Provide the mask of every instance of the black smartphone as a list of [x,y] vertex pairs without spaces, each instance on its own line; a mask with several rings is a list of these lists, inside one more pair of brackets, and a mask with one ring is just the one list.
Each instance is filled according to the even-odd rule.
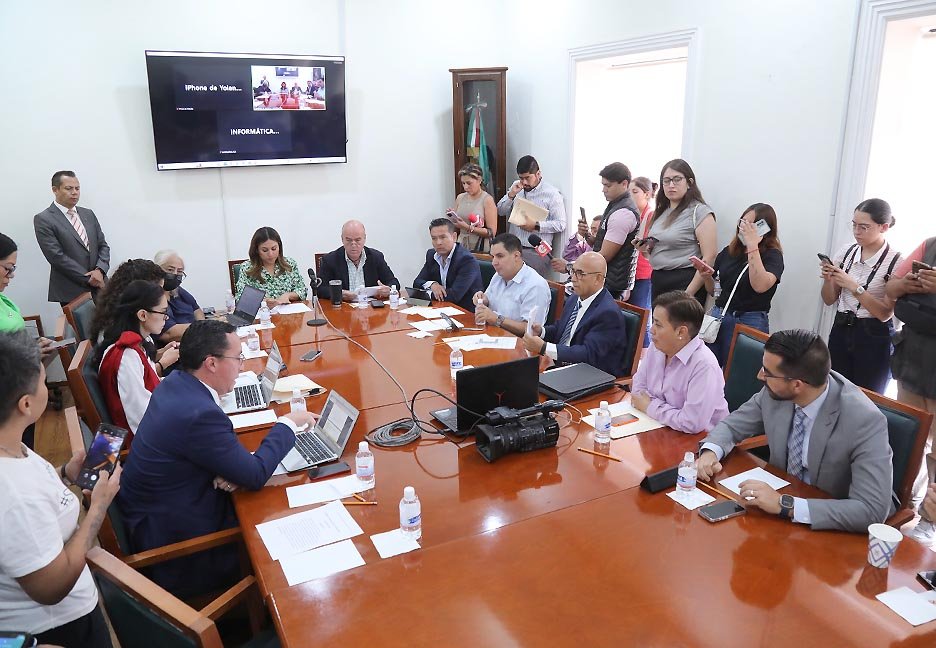
[[321,355],[322,351],[319,349],[313,349],[308,352],[300,357],[300,361],[307,362],[315,361],[314,360]]
[[585,223],[587,223],[586,213],[584,207],[580,207],[580,222]]
[[936,570],[931,570],[929,571],[922,571],[917,574],[917,578],[931,590],[936,590]]
[[371,307],[376,308],[383,308],[386,306],[385,305],[384,301],[377,299],[372,299],[370,302]]
[[921,261],[914,260],[912,263],[912,267],[911,274],[917,274],[921,269],[932,270],[933,267]]
[[747,509],[736,502],[729,500],[710,504],[699,508],[699,515],[708,521],[714,523],[745,514]]
[[313,467],[308,472],[309,480],[315,480],[351,471],[350,467],[345,461],[340,461],[336,462]]
[[25,648],[35,646],[36,643],[32,635],[26,632],[16,631],[0,631],[0,648]]
[[114,471],[128,432],[127,430],[111,424],[101,423],[98,428],[89,448],[87,454],[75,483],[83,489],[92,490],[97,482],[100,471],[105,469],[110,475]]
[[825,264],[831,265],[835,265],[834,264],[831,258],[827,255],[823,253],[817,253],[817,257]]
[[203,313],[206,317],[214,315],[216,311],[215,307],[209,307],[211,306],[207,307],[203,307],[202,309]]

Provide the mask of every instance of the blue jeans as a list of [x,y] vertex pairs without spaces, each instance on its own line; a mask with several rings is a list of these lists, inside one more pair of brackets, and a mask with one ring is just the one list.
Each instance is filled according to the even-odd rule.
[[[650,311],[651,309],[651,279],[641,279],[635,281],[628,303]],[[650,317],[648,317],[646,331],[643,343],[644,348],[649,347],[650,337],[650,326],[652,318],[652,312]]]
[[[743,313],[725,314],[722,320],[716,342],[707,345],[717,358],[720,367],[724,367],[727,361],[734,330],[736,323],[740,323],[769,334],[769,319],[767,311],[753,311]],[[710,314],[715,317],[721,316],[723,310],[715,305]]]

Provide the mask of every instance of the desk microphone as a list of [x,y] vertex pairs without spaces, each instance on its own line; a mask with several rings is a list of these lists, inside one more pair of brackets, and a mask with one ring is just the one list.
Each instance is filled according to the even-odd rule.
[[535,248],[537,254],[542,257],[546,257],[552,259],[553,255],[551,254],[552,248],[549,244],[542,240],[540,236],[536,234],[529,234],[528,240]]
[[[308,273],[312,295],[313,309],[313,316],[317,316],[319,305],[317,292],[322,280],[316,276],[315,270],[312,268],[308,268]],[[316,327],[326,325],[327,321],[321,318],[316,317],[307,321],[307,325]]]
[[459,329],[457,324],[451,317],[444,313],[441,313],[441,317],[445,320],[449,327],[453,331],[458,331]]

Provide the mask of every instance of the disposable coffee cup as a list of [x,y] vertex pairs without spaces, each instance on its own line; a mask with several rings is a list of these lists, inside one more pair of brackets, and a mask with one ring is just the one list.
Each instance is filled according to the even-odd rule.
[[332,280],[329,282],[330,296],[332,305],[336,306],[340,306],[342,302],[342,284],[341,280]]
[[869,539],[868,552],[868,563],[872,566],[878,568],[888,568],[903,537],[900,531],[888,525],[880,523],[875,523],[868,526]]

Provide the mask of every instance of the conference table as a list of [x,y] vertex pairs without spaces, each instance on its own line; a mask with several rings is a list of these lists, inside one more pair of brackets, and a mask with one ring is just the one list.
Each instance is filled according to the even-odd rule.
[[[283,646],[295,647],[331,642],[344,645],[547,646],[582,645],[651,646],[914,646],[936,646],[936,622],[913,627],[873,597],[902,585],[921,592],[916,572],[936,568],[936,555],[909,539],[901,543],[889,570],[867,566],[867,534],[813,531],[752,508],[744,515],[712,525],[662,493],[651,494],[638,486],[645,474],[674,466],[687,450],[696,450],[702,435],[686,435],[665,427],[612,441],[609,450],[594,445],[590,427],[579,419],[602,400],[616,402],[630,398],[625,390],[617,388],[577,401],[557,415],[561,433],[556,447],[484,461],[470,437],[464,441],[424,431],[417,443],[393,448],[374,447],[376,486],[363,494],[378,505],[347,507],[365,534],[352,538],[366,565],[289,587],[279,563],[270,558],[255,525],[315,507],[289,508],[285,488],[310,482],[304,471],[275,477],[261,491],[235,493],[234,500],[252,567]],[[376,361],[330,327],[321,327],[318,342],[279,343],[289,374],[300,372],[351,400],[362,412],[343,457],[352,466],[358,441],[373,428],[410,415],[401,392]],[[423,386],[451,396],[447,344],[438,344],[449,331],[418,340],[407,336],[416,318],[385,309],[360,314],[346,304],[328,313],[330,321],[363,346],[400,382],[410,399]],[[405,485],[414,486],[422,504],[422,549],[382,560],[368,536],[399,527],[398,503]],[[791,482],[784,492],[803,497],[826,497],[823,493],[739,450],[727,457],[722,478],[759,465]],[[478,366],[526,356],[519,343],[516,348],[466,352],[465,363]],[[304,339],[300,327],[311,314],[273,316],[284,341]],[[435,393],[425,393],[415,400],[415,414],[423,421],[447,402]],[[253,451],[268,431],[260,428],[238,434],[243,445]],[[324,353],[311,364],[297,358],[317,343]],[[581,452],[577,448],[602,449],[621,461]],[[318,411],[325,395],[309,398],[309,410]],[[455,318],[472,327],[470,314]],[[501,330],[487,327],[488,335],[505,335]]]

